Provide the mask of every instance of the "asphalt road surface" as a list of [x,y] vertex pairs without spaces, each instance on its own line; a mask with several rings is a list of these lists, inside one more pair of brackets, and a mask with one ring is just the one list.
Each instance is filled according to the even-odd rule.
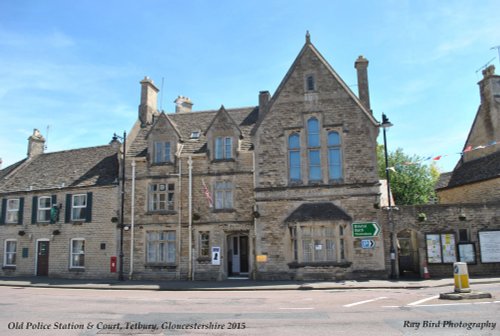
[[490,292],[493,299],[451,301],[438,299],[439,294],[453,291],[453,287],[447,288],[374,290],[244,291],[148,291],[96,290],[7,287],[0,287],[0,335],[189,335],[345,335],[500,335],[500,284],[474,285],[473,290]]

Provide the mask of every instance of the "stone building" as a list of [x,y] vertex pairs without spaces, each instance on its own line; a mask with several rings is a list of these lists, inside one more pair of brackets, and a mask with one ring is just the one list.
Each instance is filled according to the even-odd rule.
[[112,218],[117,216],[118,202],[118,174],[117,146],[103,146],[48,153],[44,153],[45,140],[38,130],[35,130],[28,140],[28,154],[26,158],[0,171],[0,259],[2,263],[0,275],[9,276],[44,276],[74,278],[104,278],[115,277],[110,268],[111,257],[117,255],[116,232],[116,224],[112,222]]
[[410,206],[398,207],[398,211],[391,211],[394,217],[392,223],[387,223],[387,216],[383,216],[386,241],[391,227],[397,236],[398,248],[397,267],[400,275],[424,275],[424,265],[432,276],[453,276],[452,263],[459,261],[467,262],[471,276],[492,275],[500,275],[500,199],[500,76],[494,74],[494,67],[490,66],[483,71],[483,79],[479,82],[480,92],[480,105],[464,146],[463,154],[452,172],[442,174],[436,189],[440,204],[434,205]]
[[479,82],[481,102],[467,139],[464,146],[463,155],[452,172],[447,174],[443,175],[437,190],[440,203],[446,204],[461,203],[487,203],[500,201],[500,76],[495,74],[495,69],[492,65],[483,71],[483,79]]
[[159,90],[148,77],[141,81],[141,96],[138,119],[127,138],[125,222],[132,228],[125,235],[125,272],[134,278],[183,279],[224,279],[230,277],[248,277],[256,279],[336,279],[386,276],[383,241],[379,236],[373,237],[375,248],[363,249],[359,238],[353,238],[351,226],[353,222],[378,222],[378,211],[374,207],[380,196],[375,150],[379,126],[370,109],[367,73],[368,61],[361,56],[354,62],[358,75],[359,98],[354,94],[313,45],[308,34],[305,44],[274,94],[264,91],[258,93],[258,106],[230,109],[223,106],[216,110],[193,112],[191,99],[181,96],[176,99],[176,112],[167,114],[158,110],[156,103]]

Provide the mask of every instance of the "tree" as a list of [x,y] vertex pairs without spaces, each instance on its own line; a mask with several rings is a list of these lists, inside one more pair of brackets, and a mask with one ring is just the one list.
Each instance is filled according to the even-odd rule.
[[[440,174],[435,164],[427,165],[422,164],[422,158],[415,156],[411,157],[403,152],[400,147],[395,151],[388,153],[388,161],[390,177],[391,190],[394,198],[394,202],[398,205],[412,205],[429,203],[436,196],[434,188]],[[386,179],[386,171],[384,149],[384,145],[377,145],[378,172],[381,179]]]

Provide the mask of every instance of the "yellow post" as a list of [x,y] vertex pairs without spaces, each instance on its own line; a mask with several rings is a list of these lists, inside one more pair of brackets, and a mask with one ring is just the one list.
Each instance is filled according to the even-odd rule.
[[454,274],[455,292],[460,293],[467,293],[471,292],[471,290],[469,286],[469,277],[468,273],[467,264],[463,262],[457,262],[453,264]]

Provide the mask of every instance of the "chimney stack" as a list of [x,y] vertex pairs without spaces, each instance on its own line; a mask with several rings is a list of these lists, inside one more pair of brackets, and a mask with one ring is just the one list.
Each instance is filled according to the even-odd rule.
[[176,108],[175,112],[178,113],[182,113],[191,112],[193,104],[190,98],[182,96],[178,96],[174,102],[176,104]]
[[367,69],[369,61],[361,55],[360,55],[355,62],[355,67],[357,71],[358,89],[358,96],[361,102],[366,109],[371,112],[370,104],[369,91],[368,78]]
[[153,119],[153,115],[157,110],[157,97],[159,90],[154,84],[150,78],[146,76],[140,83],[141,85],[141,98],[139,108],[139,118],[142,127],[152,123]]
[[44,137],[43,137],[38,129],[34,129],[32,134],[28,139],[28,150],[27,152],[28,158],[32,158],[39,155],[44,153],[45,141]]
[[260,91],[259,94],[259,114],[260,116],[264,115],[267,105],[270,99],[270,95],[269,91]]

